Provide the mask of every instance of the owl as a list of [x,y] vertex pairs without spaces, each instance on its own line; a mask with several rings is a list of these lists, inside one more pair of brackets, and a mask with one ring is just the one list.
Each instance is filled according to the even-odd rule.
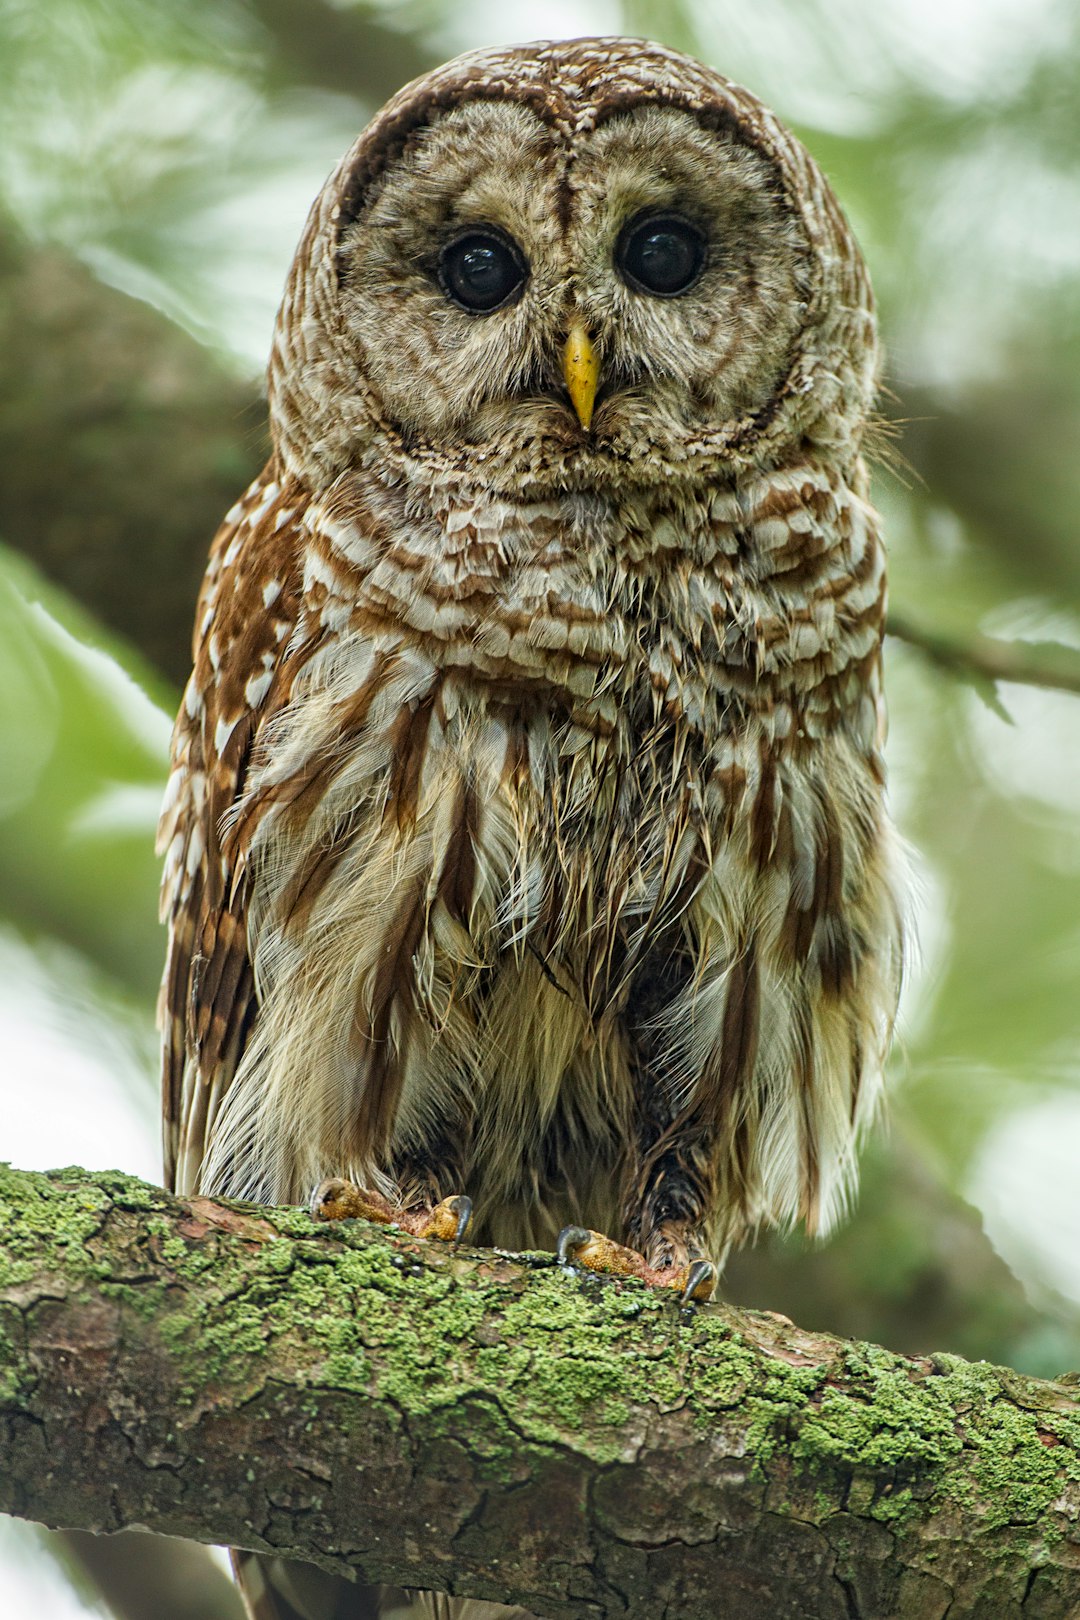
[[[903,956],[899,864],[884,801],[881,665],[886,566],[862,455],[880,366],[872,294],[860,253],[827,182],[799,143],[754,96],[687,57],[644,41],[608,38],[475,52],[396,94],[349,150],[314,204],[286,285],[268,370],[273,457],[218,532],[197,611],[193,671],[177,724],[162,832],[170,945],[163,989],[165,1174],[173,1188],[399,1221],[414,1232],[514,1246],[557,1245],[564,1260],[707,1298],[727,1250],[764,1225],[827,1231],[852,1188],[858,1140],[876,1105]],[[304,1575],[242,1556],[250,1611],[262,1618],[375,1613],[367,1588],[304,1599]],[[428,1614],[501,1612],[425,1598]]]

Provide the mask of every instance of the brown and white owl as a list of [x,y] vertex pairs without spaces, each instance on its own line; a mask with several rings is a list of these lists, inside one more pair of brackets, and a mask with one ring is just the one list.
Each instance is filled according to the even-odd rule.
[[[752,95],[685,56],[639,40],[592,39],[472,53],[395,95],[342,160],[313,207],[281,304],[268,377],[274,456],[226,518],[210,555],[162,828],[171,941],[164,988],[166,1177],[173,1187],[276,1203],[311,1199],[323,1215],[366,1213],[451,1237],[475,1208],[474,1237],[508,1246],[558,1244],[564,1257],[706,1297],[727,1250],[763,1224],[827,1230],[852,1186],[859,1133],[875,1108],[902,958],[897,855],[883,799],[881,661],[886,569],[861,454],[879,363],[871,290],[859,252],[829,187],[804,149]],[[306,1616],[302,1593],[250,1562],[245,1579],[253,1614]],[[335,1617],[364,1613],[344,1585]]]

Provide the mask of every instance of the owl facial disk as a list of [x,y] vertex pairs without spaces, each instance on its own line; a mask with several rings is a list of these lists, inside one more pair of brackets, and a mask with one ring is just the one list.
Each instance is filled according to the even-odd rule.
[[488,482],[548,479],[557,487],[660,478],[742,422],[752,433],[792,363],[810,292],[811,247],[768,158],[721,124],[704,123],[691,111],[650,101],[618,110],[569,143],[532,107],[477,96],[423,119],[365,193],[363,207],[338,232],[335,267],[341,349],[365,379],[382,422],[394,429],[412,462],[482,465]]
[[562,358],[563,375],[578,419],[585,432],[590,429],[599,376],[599,364],[592,341],[584,325],[575,321],[564,343]]

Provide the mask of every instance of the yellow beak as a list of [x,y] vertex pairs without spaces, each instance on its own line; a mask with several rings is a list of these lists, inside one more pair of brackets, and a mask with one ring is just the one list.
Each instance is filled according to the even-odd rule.
[[585,328],[580,322],[571,327],[563,349],[563,373],[573,406],[583,429],[588,430],[591,422],[598,382],[599,366],[593,345]]

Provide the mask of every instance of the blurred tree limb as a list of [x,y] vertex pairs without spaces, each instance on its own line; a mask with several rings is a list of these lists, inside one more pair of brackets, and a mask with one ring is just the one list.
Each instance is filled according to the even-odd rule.
[[1080,1408],[1074,1387],[939,1356],[917,1361],[802,1331],[781,1319],[712,1306],[683,1321],[673,1300],[632,1284],[562,1275],[549,1257],[459,1253],[354,1223],[322,1229],[301,1213],[174,1198],[125,1176],[0,1173],[0,1507],[25,1517],[103,1531],[132,1524],[309,1559],[327,1569],[523,1602],[554,1620],[676,1614],[683,1620],[764,1620],[782,1612],[814,1620],[890,1615],[933,1620],[1067,1620],[1080,1600]]
[[1057,642],[1012,641],[980,635],[963,638],[937,633],[917,624],[905,614],[891,610],[888,617],[887,633],[919,649],[931,662],[955,674],[994,682],[1003,681],[1080,694],[1080,652]]
[[959,400],[949,392],[904,385],[901,454],[933,499],[958,515],[967,533],[978,537],[979,552],[992,558],[1004,595],[1040,596],[1070,603],[1080,594],[1080,548],[1076,543],[1077,442],[1080,438],[1080,331],[1075,320],[1053,319],[1047,308],[1044,325],[1027,332],[1002,377],[965,388]]
[[210,540],[222,516],[266,458],[265,414],[254,385],[237,381],[202,346],[157,311],[99,282],[87,269],[58,250],[28,247],[0,220],[0,533],[113,628],[128,637],[157,667],[179,684],[188,676],[194,601]]
[[247,0],[248,7],[268,36],[270,46],[265,63],[272,76],[293,82],[306,82],[323,89],[358,96],[377,107],[400,86],[430,69],[438,59],[437,53],[424,48],[423,39],[414,32],[406,32],[365,7],[354,4],[346,7],[323,0]]

